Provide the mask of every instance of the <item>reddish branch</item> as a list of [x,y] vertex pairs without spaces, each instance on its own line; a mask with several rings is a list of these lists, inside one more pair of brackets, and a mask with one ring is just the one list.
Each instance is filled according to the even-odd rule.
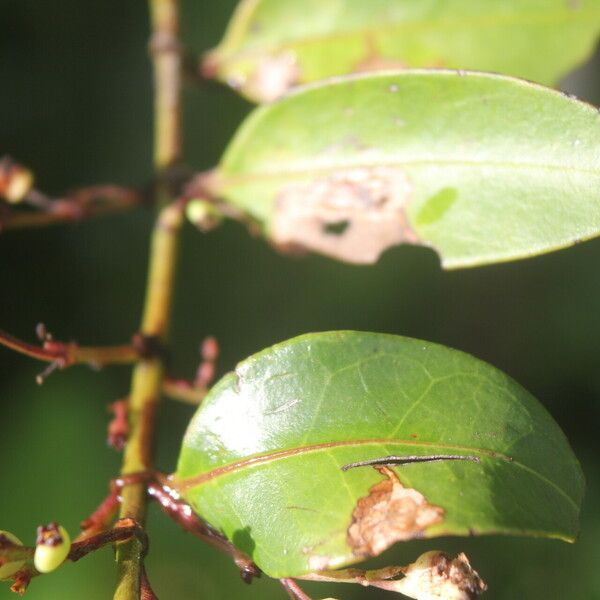
[[293,579],[289,578],[283,578],[279,580],[283,588],[285,589],[292,600],[312,600],[300,587]]
[[210,336],[205,338],[201,346],[201,361],[196,372],[195,377],[193,381],[182,379],[178,379],[167,376],[163,381],[163,392],[172,398],[187,403],[197,405],[203,400],[207,392],[208,387],[212,382],[214,378],[216,370],[216,364],[219,354],[219,348],[217,340],[214,337]]
[[56,369],[63,369],[76,364],[87,364],[95,368],[99,368],[108,364],[123,363],[132,363],[140,357],[140,348],[134,343],[126,345],[99,347],[88,347],[80,346],[74,342],[63,342],[55,340],[47,333],[43,325],[38,325],[37,330],[41,341],[41,345],[34,345],[19,339],[0,329],[0,346],[4,346],[35,359],[50,363],[49,367],[38,377],[38,383],[42,383],[46,376]]
[[[27,168],[8,157],[3,157],[0,161],[0,197],[13,206],[0,203],[0,231],[8,229],[43,226],[57,223],[78,221],[87,218],[131,209],[145,201],[144,195],[139,191],[114,185],[99,185],[81,188],[62,198],[51,199],[33,187],[33,175]],[[15,208],[19,204],[25,204],[34,209],[28,211]]]
[[140,600],[158,600],[158,598],[154,592],[152,588],[148,579],[146,570],[144,565],[142,565],[140,581]]
[[132,519],[125,518],[118,520],[112,528],[91,536],[86,537],[77,541],[73,542],[70,552],[68,556],[68,560],[75,562],[87,555],[107,545],[122,541],[126,541],[134,537],[138,539],[142,545],[144,555],[147,550],[148,543],[146,534],[141,526]]
[[[43,325],[38,325],[38,336],[42,339],[41,344],[36,345],[23,341],[0,329],[0,345],[30,357],[50,364],[37,378],[38,383],[42,383],[49,374],[57,369],[63,369],[76,364],[87,364],[95,368],[99,368],[109,364],[121,364],[134,362],[140,358],[151,358],[155,356],[166,356],[166,350],[156,339],[135,334],[130,345],[98,347],[83,347],[74,342],[63,342],[55,340],[46,333]],[[163,380],[162,391],[170,398],[193,405],[198,405],[206,395],[208,386],[211,382],[215,371],[215,363],[218,353],[218,347],[214,338],[207,338],[203,344],[203,357],[194,380],[180,379],[168,376]],[[127,437],[128,429],[125,400],[110,404],[109,408],[114,414],[114,418],[109,427],[109,445],[122,449]]]
[[[168,486],[169,480],[167,476],[157,472],[148,471],[125,475],[111,481],[109,493],[92,514],[81,523],[82,532],[73,542],[67,560],[75,562],[93,552],[111,544],[137,539],[141,550],[141,558],[146,554],[148,545],[146,533],[140,523],[131,518],[120,518],[111,526],[121,502],[121,495],[125,487],[141,484],[150,497],[157,501],[162,510],[185,530],[205,542],[230,556],[240,571],[240,575],[245,582],[250,583],[254,577],[260,577],[261,572],[249,557],[239,550],[218,532],[198,517],[187,503],[180,501],[178,495]],[[36,548],[16,544],[0,533],[0,565],[19,560],[32,560]],[[14,582],[12,589],[20,594],[24,593],[31,579],[41,574],[28,563],[12,576]],[[152,600],[156,598],[142,564],[140,576],[140,599]],[[295,590],[301,589],[291,580],[281,580],[286,589]],[[296,595],[297,600],[310,600],[308,596]]]
[[261,572],[249,557],[239,550],[218,532],[197,516],[189,504],[179,501],[178,494],[171,489],[165,482],[161,484],[152,480],[148,485],[148,494],[154,498],[165,513],[186,531],[219,550],[230,556],[240,571],[240,575],[245,582],[250,583],[254,577],[260,577]]
[[[75,562],[87,555],[108,545],[136,537],[142,542],[143,548],[147,549],[147,541],[145,533],[136,522],[130,519],[121,519],[115,523],[114,527],[102,531],[86,537],[81,537],[74,541],[68,554],[67,560]],[[31,547],[15,544],[9,540],[4,535],[0,534],[0,565],[18,560],[32,560],[35,552],[35,547]],[[14,582],[11,587],[12,591],[20,595],[24,594],[32,578],[41,575],[31,564],[26,564],[17,572],[11,576]]]
[[[132,525],[132,520],[121,520],[116,523],[121,523],[119,532],[115,533],[117,527],[110,529],[110,524],[116,513],[121,500],[121,492],[126,486],[141,485],[146,489],[148,495],[157,502],[162,510],[185,530],[205,542],[230,556],[239,569],[243,580],[249,583],[255,577],[259,577],[261,572],[247,555],[240,551],[218,532],[197,516],[190,505],[180,500],[178,494],[169,488],[169,478],[160,472],[145,471],[121,476],[110,483],[110,490],[108,495],[88,519],[81,522],[82,532],[74,543],[79,545],[78,553],[92,551],[108,535],[124,535],[121,530],[125,524]],[[136,535],[141,535],[142,530],[139,526]]]
[[113,482],[111,482],[109,494],[107,496],[90,516],[81,522],[80,526],[82,531],[75,542],[83,541],[107,530],[117,513],[120,503],[120,488]]
[[5,230],[38,227],[64,223],[75,222],[94,217],[107,215],[128,210],[143,203],[144,199],[143,195],[134,190],[111,185],[95,186],[79,189],[67,197],[51,201],[44,210],[32,211],[18,210],[0,203],[0,232]]
[[207,391],[206,387],[197,387],[193,381],[182,379],[178,379],[166,376],[163,382],[162,388],[165,395],[171,398],[188,404],[195,405],[200,404],[206,395]]

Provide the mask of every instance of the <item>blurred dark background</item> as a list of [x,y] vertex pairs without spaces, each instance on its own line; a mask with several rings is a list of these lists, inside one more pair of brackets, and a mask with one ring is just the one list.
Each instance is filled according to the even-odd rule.
[[[293,259],[280,256],[234,223],[207,235],[185,227],[173,328],[173,366],[178,375],[190,377],[197,363],[199,342],[207,333],[217,335],[222,347],[221,372],[262,347],[303,332],[345,328],[396,333],[431,340],[470,352],[511,374],[543,402],[567,433],[586,473],[588,485],[579,543],[505,538],[454,539],[407,543],[385,560],[408,562],[427,549],[465,550],[490,586],[488,599],[600,599],[600,435],[600,239],[536,259],[466,271],[443,272],[435,255],[427,249],[401,248],[389,251],[375,267],[344,266],[320,257]],[[55,195],[80,185],[101,182],[139,185],[151,177],[151,72],[146,50],[148,27],[145,3],[119,0],[87,1],[0,0],[0,149],[34,169],[40,189]],[[33,379],[43,365],[0,348],[0,399],[3,428],[0,438],[0,526],[32,544],[36,525],[57,519],[75,534],[79,520],[89,513],[106,491],[106,482],[118,472],[121,456],[105,446],[108,403],[127,394],[130,369],[111,367],[98,374],[81,366],[53,376],[40,388]],[[35,324],[42,320],[59,339],[75,339],[86,344],[124,342],[137,327],[143,297],[148,239],[152,214],[142,211],[71,226],[0,234],[0,327],[33,341]],[[284,593],[272,582],[262,580],[246,588],[228,561],[182,532],[153,508],[150,519],[151,550],[148,560],[149,575],[160,599],[283,599]],[[250,105],[224,87],[188,88],[185,95],[186,156],[197,169],[212,167]],[[110,599],[116,575],[110,548],[33,582],[27,596],[30,600],[62,598]],[[184,1],[184,40],[198,53],[217,42],[236,1],[198,2]],[[193,409],[165,402],[161,415],[158,466],[165,471],[174,469],[179,441]],[[600,105],[600,81],[597,58],[564,81],[563,88]],[[306,586],[316,597],[379,598],[387,594],[350,587]],[[0,586],[0,598],[10,598],[8,586]]]

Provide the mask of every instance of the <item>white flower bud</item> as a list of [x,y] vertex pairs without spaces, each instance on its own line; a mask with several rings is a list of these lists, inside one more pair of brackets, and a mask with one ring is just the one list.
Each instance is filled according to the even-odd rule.
[[[22,568],[26,561],[24,560],[17,560],[15,561],[7,562],[0,566],[0,580],[8,579],[9,578]],[[9,532],[0,530],[0,535],[4,536],[7,540],[13,543],[13,544],[22,545],[22,543],[16,536]]]
[[42,573],[47,573],[52,571],[59,567],[64,561],[68,555],[71,547],[71,541],[68,532],[61,526],[55,523],[51,523],[46,526],[38,528],[38,536],[36,542],[36,547],[34,557],[34,564],[36,569]]

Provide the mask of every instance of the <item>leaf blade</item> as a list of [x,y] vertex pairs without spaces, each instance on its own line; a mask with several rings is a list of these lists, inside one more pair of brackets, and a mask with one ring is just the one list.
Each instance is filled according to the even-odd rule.
[[[600,175],[600,115],[595,108],[540,86],[507,77],[478,73],[414,71],[354,76],[311,85],[274,104],[256,109],[242,126],[225,153],[214,179],[214,192],[256,219],[276,245],[295,245],[349,262],[373,263],[385,248],[401,243],[423,244],[436,250],[448,269],[517,259],[559,249],[597,236],[600,229],[600,199],[597,191]],[[336,237],[318,226],[337,222],[356,219],[358,227]],[[380,246],[362,256],[359,249],[381,238]],[[384,194],[395,200],[386,204]]]
[[425,537],[497,532],[573,539],[583,483],[579,467],[558,427],[538,403],[517,384],[493,368],[459,352],[407,338],[351,332],[304,335],[249,358],[218,384],[195,415],[184,440],[174,484],[195,509],[245,550],[272,576],[292,576],[318,569],[339,567],[359,560],[347,543],[347,531],[355,503],[382,479],[371,467],[342,471],[341,467],[354,461],[396,455],[466,454],[478,456],[480,460],[413,464],[395,470],[404,486],[418,490],[431,503],[444,509],[444,520],[425,529]]
[[220,45],[207,56],[206,69],[250,98],[258,101],[273,100],[292,86],[332,76],[384,68],[446,67],[499,72],[551,85],[590,54],[600,29],[600,3],[596,0],[585,0],[576,4],[559,0],[493,1],[482,3],[475,0],[450,0],[414,3],[386,0],[361,1],[309,0],[301,4],[291,0],[250,0],[240,4]]

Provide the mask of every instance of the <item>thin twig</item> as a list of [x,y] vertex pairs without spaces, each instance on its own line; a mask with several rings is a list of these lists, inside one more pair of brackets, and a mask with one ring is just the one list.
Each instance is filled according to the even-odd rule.
[[214,378],[216,370],[216,362],[218,358],[220,350],[217,340],[212,336],[208,336],[203,341],[200,348],[201,358],[194,380],[190,381],[183,379],[176,379],[172,377],[165,377],[163,384],[163,392],[173,399],[194,405],[200,404],[208,392],[208,388]]
[[[155,166],[159,177],[179,159],[181,151],[181,65],[179,42],[179,0],[149,0],[153,32],[150,46],[153,58],[155,85]],[[163,206],[157,219],[151,243],[147,289],[141,331],[143,335],[153,336],[162,341],[167,338],[179,233],[182,221],[184,205],[172,202],[168,186],[164,184],[158,188],[159,205]],[[151,469],[155,415],[160,396],[164,374],[163,361],[159,358],[151,358],[139,362],[134,369],[129,404],[130,437],[125,451],[122,469],[123,475]],[[144,589],[143,548],[139,540],[133,539],[117,545],[118,580],[114,600],[139,600]],[[146,485],[142,482],[123,488],[120,516],[132,518],[142,527],[146,514]]]
[[178,496],[166,483],[150,482],[148,486],[148,494],[155,499],[163,511],[186,531],[231,557],[235,564],[239,568],[242,579],[247,583],[251,583],[254,578],[261,576],[261,571],[248,556],[237,548],[221,534],[195,514],[188,504],[179,500]]
[[295,581],[294,579],[288,578],[281,578],[279,580],[282,586],[286,591],[292,600],[312,600],[301,588]]
[[165,395],[172,399],[191,405],[199,405],[203,400],[207,393],[206,387],[198,387],[192,381],[181,379],[176,379],[172,377],[165,377],[163,384],[163,391]]
[[[100,368],[108,364],[127,364],[137,361],[144,349],[135,344],[112,346],[89,347],[81,346],[73,342],[66,343],[55,340],[49,335],[44,336],[41,345],[34,345],[23,341],[0,329],[0,345],[40,361],[51,363],[37,378],[38,383],[42,383],[51,372],[57,369],[64,369],[76,364],[86,364],[96,368]],[[38,325],[38,330],[45,331],[44,326]]]
[[[80,346],[74,342],[65,343],[49,338],[44,340],[41,345],[36,345],[23,341],[0,329],[0,345],[39,361],[51,363],[55,368],[62,369],[78,364],[87,364],[95,368],[99,368],[109,364],[127,364],[132,363],[143,357],[148,358],[161,353],[160,347],[150,348],[148,344],[133,343],[129,345],[124,345],[88,347]],[[207,389],[205,385],[199,385],[194,381],[166,376],[162,382],[162,392],[169,397],[187,404],[199,405],[206,395]]]
[[111,488],[108,494],[90,516],[82,521],[80,525],[82,531],[76,539],[75,542],[83,541],[107,530],[118,511],[120,504],[120,489],[111,482]]
[[90,218],[127,211],[146,202],[144,194],[136,190],[112,185],[102,185],[82,188],[73,192],[67,196],[56,200],[49,201],[43,210],[27,211],[0,204],[0,232],[7,230],[37,227],[80,221]]

